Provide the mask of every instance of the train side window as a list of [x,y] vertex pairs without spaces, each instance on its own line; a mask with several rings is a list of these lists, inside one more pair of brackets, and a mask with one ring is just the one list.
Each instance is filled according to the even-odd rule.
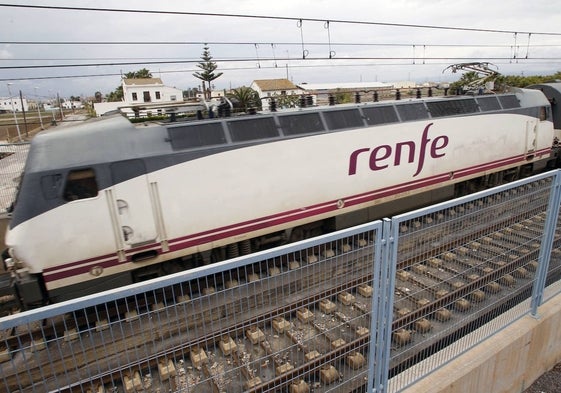
[[272,117],[255,117],[247,119],[227,122],[230,132],[231,138],[233,142],[247,142],[257,140],[271,139],[279,137],[279,133]]
[[286,135],[296,135],[320,132],[324,131],[324,128],[318,113],[305,113],[301,114],[279,116],[279,122],[285,136]]
[[94,170],[90,168],[88,169],[74,170],[69,172],[67,176],[63,196],[66,201],[70,201],[95,197],[98,193],[98,189]]
[[226,138],[222,127],[222,123],[208,123],[206,124],[197,123],[185,126],[171,127],[168,128],[168,133],[172,146],[173,150],[196,148],[226,144]]
[[477,97],[476,100],[480,107],[482,112],[495,111],[499,110],[502,108],[501,107],[498,100],[496,96],[490,95],[489,96],[485,96]]
[[391,123],[395,123],[399,122],[394,106],[381,106],[377,107],[365,107],[361,109],[365,114],[368,125],[374,125]]
[[408,103],[406,104],[396,105],[396,108],[399,114],[402,121],[408,121],[428,119],[429,118],[427,110],[423,103]]
[[519,101],[515,95],[504,95],[502,96],[498,96],[498,97],[503,109],[507,109],[520,108],[521,106]]
[[334,130],[350,128],[355,128],[364,127],[364,123],[360,113],[357,109],[348,109],[344,110],[329,110],[322,113],[326,121],[327,126],[330,130]]
[[473,113],[478,112],[478,108],[476,102],[472,97],[467,99],[455,99],[440,101],[430,101],[426,103],[432,117],[441,117],[450,116]]
[[547,120],[547,108],[545,107],[540,107],[539,110],[539,119],[540,121],[544,121]]

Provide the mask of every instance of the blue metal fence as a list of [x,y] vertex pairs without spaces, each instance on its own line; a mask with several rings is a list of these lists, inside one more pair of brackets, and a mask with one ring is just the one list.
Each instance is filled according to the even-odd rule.
[[[560,247],[556,231],[560,201],[560,171],[555,171],[402,215],[262,252],[54,305],[0,318],[0,385],[6,391],[36,392],[53,391],[101,392],[116,389],[127,392],[148,391],[197,392],[262,392],[284,390],[292,393],[342,391],[399,392],[523,315],[537,312],[547,283],[558,279],[559,259],[551,251]],[[531,298],[531,305],[513,314],[516,305]],[[424,368],[411,373],[412,366],[424,361]],[[459,349],[449,345],[460,340],[464,343]]]

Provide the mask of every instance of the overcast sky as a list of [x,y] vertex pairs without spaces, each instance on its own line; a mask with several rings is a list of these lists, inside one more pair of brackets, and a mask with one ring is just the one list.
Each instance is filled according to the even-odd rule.
[[[210,51],[223,75],[214,82],[216,88],[247,86],[255,79],[288,78],[297,83],[365,82],[370,81],[387,82],[409,80],[420,82],[433,81],[440,82],[456,80],[462,74],[444,70],[451,64],[476,61],[491,62],[500,73],[508,75],[549,75],[561,70],[561,2],[557,0],[345,0],[304,1],[300,0],[209,0],[205,1],[85,0],[0,1],[0,96],[8,96],[7,82],[13,94],[21,89],[25,97],[80,96],[91,96],[97,91],[107,94],[120,84],[120,74],[147,68],[166,84],[185,90],[199,85],[200,81],[192,76],[203,50],[203,43],[209,43]],[[168,11],[173,13],[110,12],[9,7],[23,5],[131,10]],[[213,16],[204,14],[221,14],[272,17],[268,18]]]

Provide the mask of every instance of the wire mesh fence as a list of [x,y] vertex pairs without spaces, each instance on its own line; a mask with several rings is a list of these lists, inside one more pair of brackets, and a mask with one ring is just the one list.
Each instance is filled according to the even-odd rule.
[[30,143],[20,143],[16,144],[4,144],[0,145],[0,213],[6,213],[14,201],[16,197],[19,181],[24,169],[25,163],[29,149]]
[[330,236],[277,252],[197,269],[153,282],[150,291],[141,286],[95,297],[88,302],[70,302],[33,316],[26,322],[19,316],[8,325],[6,320],[0,322],[3,330],[12,330],[4,342],[0,368],[1,380],[8,391],[41,392],[48,390],[69,391],[98,391],[102,387],[128,392],[143,390],[172,392],[232,392],[289,390],[295,392],[323,391],[351,391],[368,383],[368,351],[371,332],[375,245],[380,232],[375,225],[334,237]]
[[[553,280],[558,280],[561,264],[558,258],[550,258],[543,240],[544,233],[555,232],[557,217],[547,226],[548,211],[557,177],[548,175],[529,182],[524,182],[466,198],[395,218],[393,222],[397,238],[394,311],[394,349],[391,362],[399,367],[393,374],[400,374],[392,380],[392,391],[411,385],[419,378],[419,368],[407,369],[408,365],[416,364],[438,352],[438,356],[431,359],[436,363],[424,362],[425,372],[429,373],[529,312],[529,308],[513,308],[531,297],[533,285],[542,270]],[[461,346],[450,346],[459,340],[463,340]],[[540,255],[543,251],[545,257],[540,264]]]
[[0,318],[0,385],[7,391],[36,392],[50,391],[87,392],[115,391],[208,392],[345,392],[358,391],[399,392],[532,310],[529,306],[519,307],[524,301],[542,302],[536,286],[560,280],[559,237],[557,228],[559,202],[559,172],[557,171],[385,220],[270,250],[186,271],[91,296]]

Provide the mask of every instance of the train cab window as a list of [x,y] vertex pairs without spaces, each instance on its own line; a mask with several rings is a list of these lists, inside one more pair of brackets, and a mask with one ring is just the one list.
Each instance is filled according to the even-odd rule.
[[478,112],[478,108],[476,102],[472,97],[467,99],[454,99],[439,101],[430,101],[426,103],[432,117],[439,117],[450,116],[473,113]]
[[89,198],[97,196],[98,192],[97,181],[96,182],[95,172],[91,169],[74,170],[69,172],[67,176],[63,196],[66,201],[70,201]]
[[279,122],[284,134],[288,136],[303,134],[320,132],[324,131],[324,127],[321,121],[321,119],[318,113],[302,113],[302,114],[279,116]]
[[366,116],[366,120],[369,125],[375,125],[399,122],[394,106],[379,106],[375,107],[365,107],[361,109]]
[[406,104],[396,105],[397,110],[402,121],[408,121],[428,119],[428,113],[426,108],[423,103],[408,103]]
[[360,113],[357,109],[352,109],[348,110],[333,110],[322,112],[327,124],[327,127],[331,130],[343,129],[348,128],[353,128],[364,127],[364,123]]
[[279,136],[279,132],[272,117],[261,117],[263,118],[253,117],[254,118],[232,121],[228,121],[227,123],[230,130],[230,134],[233,142],[244,142],[256,140],[269,139],[274,138]]

